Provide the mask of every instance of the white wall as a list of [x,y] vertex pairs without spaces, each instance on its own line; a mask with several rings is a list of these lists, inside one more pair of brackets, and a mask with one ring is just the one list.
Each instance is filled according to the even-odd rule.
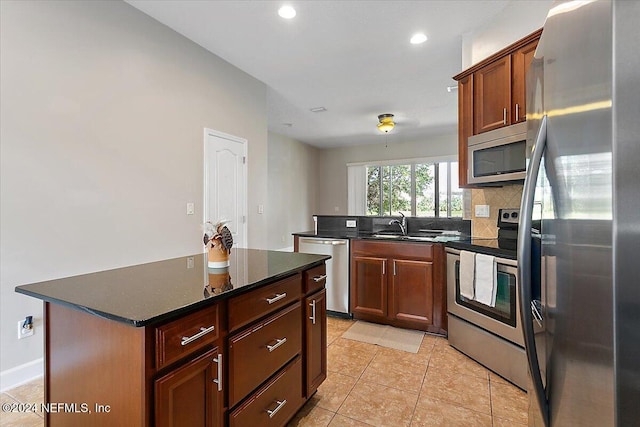
[[316,177],[318,149],[282,135],[269,132],[268,137],[268,204],[266,209],[268,228],[268,249],[274,249],[293,248],[293,238],[291,233],[314,229],[312,217],[314,213],[317,189]]
[[[41,301],[14,293],[16,285],[171,257],[202,252],[201,232],[203,177],[203,131],[205,127],[246,138],[249,142],[249,247],[267,247],[266,219],[252,207],[267,203],[267,143],[266,86],[125,3],[109,1],[1,1],[0,139],[1,143],[1,274],[0,278],[1,308],[0,366],[4,389],[8,370],[43,357]],[[16,322],[28,314],[36,317],[36,336],[17,341]],[[195,201],[196,215],[186,216],[186,201]]]
[[434,136],[425,140],[404,142],[394,142],[390,139],[386,148],[385,143],[331,148],[319,150],[318,177],[318,194],[316,214],[325,215],[347,215],[347,164],[359,162],[406,159],[424,157],[434,157],[450,155],[457,155],[457,133],[452,133],[444,135]]
[[531,33],[543,26],[548,12],[554,0],[519,0],[508,4],[490,23],[479,28],[463,37],[462,50],[462,71]]

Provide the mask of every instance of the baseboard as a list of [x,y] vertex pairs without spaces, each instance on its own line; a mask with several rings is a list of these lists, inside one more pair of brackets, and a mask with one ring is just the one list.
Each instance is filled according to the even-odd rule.
[[14,388],[44,375],[44,358],[40,358],[1,372],[0,375],[0,391],[4,392],[5,391]]

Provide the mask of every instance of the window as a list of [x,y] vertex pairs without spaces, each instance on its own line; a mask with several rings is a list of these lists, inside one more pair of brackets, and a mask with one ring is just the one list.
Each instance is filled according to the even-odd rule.
[[462,191],[458,186],[458,162],[446,162],[419,163],[392,165],[378,165],[366,166],[366,215],[397,215],[399,211],[408,216],[449,217],[462,217]]

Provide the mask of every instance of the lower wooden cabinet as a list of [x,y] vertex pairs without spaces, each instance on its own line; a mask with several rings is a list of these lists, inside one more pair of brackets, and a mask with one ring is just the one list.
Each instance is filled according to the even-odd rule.
[[[45,425],[72,427],[121,425],[143,427],[284,426],[326,378],[326,292],[324,288],[324,265],[315,265],[307,271],[298,272],[274,282],[225,299],[220,299],[193,311],[145,327],[136,327],[45,301],[44,310],[46,334],[45,395],[46,402],[91,402],[108,407],[109,411],[93,410],[85,413],[59,412],[46,413]],[[304,276],[311,286],[302,286]]]
[[265,320],[250,325],[245,329],[229,338],[228,344],[229,354],[228,361],[229,375],[233,380],[228,387],[229,407],[236,405],[260,384],[266,380],[293,358],[301,352],[302,344],[301,305],[298,303],[277,312]]
[[352,274],[351,287],[352,293],[351,297],[352,305],[352,313],[359,314],[386,317],[387,313],[387,278],[386,269],[387,259],[368,256],[361,256],[354,253],[351,258],[352,265],[351,270]]
[[308,399],[316,391],[318,387],[327,377],[327,334],[326,311],[326,291],[324,289],[305,298],[306,309],[305,326],[305,331],[306,391],[305,395]]
[[217,347],[157,379],[155,383],[155,427],[180,427],[184,426],[197,427],[223,426],[224,420],[224,411],[222,387],[222,351]]
[[284,426],[303,404],[305,400],[302,393],[302,363],[301,358],[297,357],[263,386],[254,393],[238,407],[229,414],[229,427],[254,427]]
[[400,327],[417,329],[442,334],[446,334],[446,293],[444,275],[444,248],[439,244],[382,242],[371,240],[353,240],[351,244],[351,308],[355,318],[380,323],[389,324]]
[[433,261],[423,261],[392,259],[392,273],[390,277],[389,302],[389,310],[388,317],[400,321],[415,322],[427,327],[433,324]]

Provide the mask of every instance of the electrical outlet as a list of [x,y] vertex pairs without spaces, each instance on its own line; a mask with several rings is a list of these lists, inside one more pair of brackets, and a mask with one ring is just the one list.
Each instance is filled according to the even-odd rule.
[[29,316],[23,320],[18,321],[18,339],[22,339],[34,335],[34,325],[32,320],[32,316]]
[[258,214],[263,214],[264,212],[264,206],[263,204],[259,204],[258,207]]
[[357,225],[356,220],[346,220],[346,227],[349,228],[355,228]]
[[490,216],[490,206],[488,205],[476,205],[475,208],[475,217],[478,218],[489,218]]
[[187,215],[194,215],[195,209],[194,203],[192,202],[188,202],[186,205],[186,211]]
[[191,269],[194,268],[194,257],[188,257],[187,260],[187,269]]

